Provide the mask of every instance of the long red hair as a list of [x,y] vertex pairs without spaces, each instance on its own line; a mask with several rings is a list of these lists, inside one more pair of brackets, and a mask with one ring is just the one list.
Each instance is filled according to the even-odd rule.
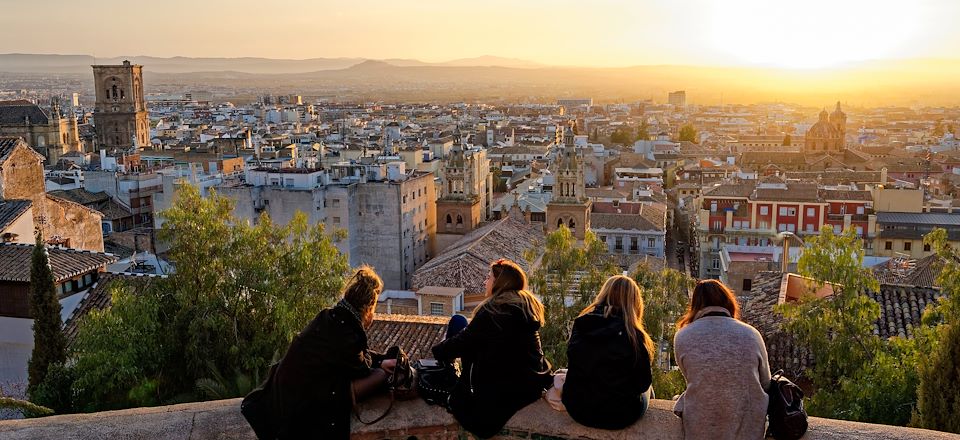
[[693,322],[700,311],[706,307],[717,306],[727,309],[732,317],[739,320],[740,318],[740,309],[735,296],[731,290],[721,282],[717,280],[710,279],[698,282],[693,291],[692,297],[687,311],[677,323],[677,329],[683,328]]

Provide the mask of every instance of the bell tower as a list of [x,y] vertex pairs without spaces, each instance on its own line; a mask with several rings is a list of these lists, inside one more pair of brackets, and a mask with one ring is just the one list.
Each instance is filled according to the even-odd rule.
[[150,144],[148,113],[143,91],[142,66],[132,64],[125,60],[122,65],[92,65],[96,95],[94,118],[98,147],[109,150],[128,150],[133,147],[142,148]]
[[564,146],[560,152],[555,163],[553,193],[552,197],[547,206],[547,232],[553,232],[563,225],[567,226],[578,239],[584,239],[586,232],[590,227],[589,222],[589,215],[591,203],[585,192],[583,161],[578,155],[574,140],[576,133],[576,125],[572,124],[566,128],[563,138]]
[[477,191],[478,186],[476,181],[478,177],[476,174],[478,155],[467,151],[463,143],[462,136],[458,127],[453,134],[454,144],[445,161],[442,174],[442,196],[436,201],[437,223],[437,234],[465,234],[475,229],[483,219],[481,207],[481,195]]

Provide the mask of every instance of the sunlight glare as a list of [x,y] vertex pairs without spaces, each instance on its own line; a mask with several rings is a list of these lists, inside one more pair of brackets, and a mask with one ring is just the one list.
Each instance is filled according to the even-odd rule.
[[917,30],[919,9],[907,3],[882,0],[810,0],[800,3],[765,0],[728,0],[714,3],[712,43],[718,51],[731,55],[739,62],[785,68],[814,68],[835,67],[848,62],[881,58],[893,55],[909,42]]

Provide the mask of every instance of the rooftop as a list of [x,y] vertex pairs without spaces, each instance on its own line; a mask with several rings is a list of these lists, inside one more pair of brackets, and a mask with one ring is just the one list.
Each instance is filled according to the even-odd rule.
[[[57,247],[48,247],[48,254],[55,281],[59,282],[72,277],[96,270],[116,261],[117,257],[110,254]],[[25,244],[4,243],[0,245],[0,281],[11,281],[28,283],[30,279],[31,261],[34,244]]]

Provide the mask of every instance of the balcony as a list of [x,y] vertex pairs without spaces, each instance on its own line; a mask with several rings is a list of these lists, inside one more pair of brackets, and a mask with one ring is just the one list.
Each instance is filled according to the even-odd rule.
[[851,221],[858,222],[864,222],[869,220],[869,214],[827,214],[827,219],[831,221],[843,221],[846,215],[851,215]]
[[[240,399],[224,400],[86,414],[75,414],[23,420],[0,421],[0,437],[9,440],[41,440],[89,438],[127,438],[168,440],[257,439],[239,410]],[[613,431],[588,428],[575,422],[567,414],[552,410],[546,402],[539,400],[521,410],[510,419],[497,438],[506,440],[524,438],[578,439],[643,438],[678,440],[683,438],[681,420],[672,413],[673,401],[653,399],[643,417],[637,422],[623,430]],[[443,408],[428,405],[418,399],[397,402],[387,417],[371,425],[353,423],[351,437],[358,440],[443,439],[471,438]],[[810,416],[805,440],[880,438],[891,440],[943,440],[957,438],[954,434],[910,428],[833,420]],[[387,406],[387,400],[364,403],[362,418],[373,419]]]

